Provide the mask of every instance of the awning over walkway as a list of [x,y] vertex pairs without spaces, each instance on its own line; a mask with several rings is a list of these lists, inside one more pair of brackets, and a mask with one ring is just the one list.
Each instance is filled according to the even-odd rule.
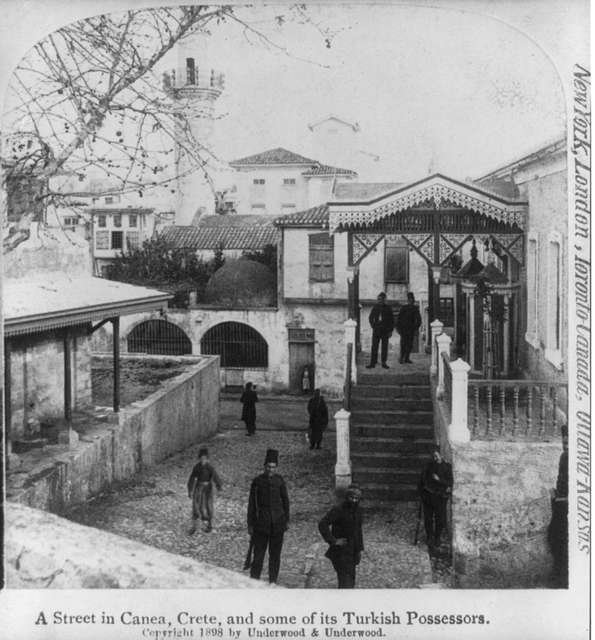
[[5,337],[23,335],[86,323],[136,313],[158,309],[165,306],[172,295],[166,292],[90,276],[70,278],[61,274],[48,273],[46,278],[5,280],[3,288],[3,301],[4,333]]
[[401,186],[393,191],[372,199],[335,202],[329,202],[329,230],[364,228],[400,212],[406,211],[430,201],[436,209],[446,206],[457,206],[509,225],[516,225],[519,229],[524,229],[527,203],[523,201],[509,199],[471,183],[461,182],[439,174],[434,174],[416,182]]

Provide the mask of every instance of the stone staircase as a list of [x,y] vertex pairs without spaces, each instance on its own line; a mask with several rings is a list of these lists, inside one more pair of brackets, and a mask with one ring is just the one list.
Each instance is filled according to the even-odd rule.
[[352,388],[351,422],[351,456],[353,481],[362,486],[366,503],[376,505],[390,504],[399,501],[414,501],[418,500],[417,485],[420,472],[431,451],[434,440],[433,418],[427,358],[420,355],[413,365],[398,365],[388,370],[378,368],[370,370],[358,366],[358,383]]

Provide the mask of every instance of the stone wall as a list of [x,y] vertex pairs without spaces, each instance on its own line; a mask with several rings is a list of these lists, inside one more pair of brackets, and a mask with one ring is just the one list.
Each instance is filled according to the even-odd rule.
[[[28,422],[49,420],[64,418],[64,349],[62,335],[58,332],[45,332],[45,333],[10,339],[11,359],[11,439],[18,439],[26,435]],[[69,329],[71,336],[71,353],[72,407],[76,409],[88,406],[91,402],[91,390],[90,341],[85,327],[73,327]]]
[[197,362],[197,358],[175,358],[189,362],[188,371],[164,382],[159,391],[122,409],[112,424],[100,422],[87,428],[83,436],[66,451],[59,452],[32,473],[21,487],[7,495],[10,500],[56,513],[62,513],[72,505],[79,504],[109,487],[114,482],[128,479],[145,466],[153,464],[194,443],[207,438],[217,431],[219,416],[219,374],[218,357],[203,357]]
[[551,559],[547,545],[547,527],[551,518],[550,491],[556,484],[559,458],[562,451],[561,444],[528,442],[474,441],[469,443],[452,445],[452,457],[454,481],[452,509],[453,555],[458,586],[464,588],[525,588],[546,586],[551,568]]
[[6,587],[13,589],[39,589],[48,588],[75,589],[150,588],[154,589],[269,588],[268,583],[251,579],[238,573],[170,553],[103,531],[74,523],[43,511],[8,502],[5,508],[6,521],[4,554]]
[[[434,401],[435,440],[440,443],[441,454],[453,465],[454,486],[450,507],[453,560],[457,587],[463,588],[521,588],[542,587],[547,583],[551,568],[551,558],[547,545],[546,534],[551,515],[550,489],[556,486],[559,459],[562,449],[561,443],[489,441],[476,440],[466,443],[450,442],[448,432],[448,411],[444,402]],[[435,379],[431,387],[435,398]]]
[[[346,305],[293,305],[283,305],[278,309],[249,309],[243,310],[208,308],[181,310],[168,310],[166,319],[183,330],[191,341],[193,355],[201,352],[201,340],[207,331],[221,322],[236,322],[252,327],[264,338],[268,346],[268,368],[220,369],[220,381],[222,388],[227,384],[243,384],[249,380],[265,391],[282,392],[289,388],[289,366],[288,325],[315,329],[315,366],[316,384],[326,395],[337,396],[342,393],[345,359],[344,328],[343,324],[347,317]],[[151,319],[164,319],[158,312],[122,317],[120,327],[120,346],[122,353],[127,353],[127,335],[139,324]],[[111,326],[105,325],[94,334],[92,345],[94,352],[111,352]]]

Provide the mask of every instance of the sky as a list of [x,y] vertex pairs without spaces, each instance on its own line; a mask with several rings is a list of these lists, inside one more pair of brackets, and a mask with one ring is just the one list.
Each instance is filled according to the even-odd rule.
[[[237,24],[229,24],[213,32],[205,54],[203,39],[195,45],[199,56],[226,75],[226,90],[217,103],[218,116],[213,135],[214,150],[227,161],[280,145],[307,156],[310,151],[307,124],[331,113],[361,126],[359,148],[379,156],[377,181],[408,181],[427,175],[429,167],[457,178],[477,176],[563,134],[566,126],[565,100],[558,71],[539,45],[519,30],[473,11],[404,6],[358,4],[309,8],[309,14],[322,30],[290,22],[270,32],[271,17],[283,11],[282,7],[244,11],[240,13],[289,50],[289,54],[247,39]],[[571,13],[561,23],[555,12],[539,26],[543,33],[555,28],[568,38],[577,27],[577,17]],[[325,33],[333,33],[330,49],[325,46]]]
[[[288,5],[237,7],[237,14],[281,45],[283,50],[258,41],[235,22],[213,27],[210,38],[201,38],[191,46],[200,58],[226,75],[226,89],[217,103],[217,116],[211,144],[224,161],[280,146],[308,156],[311,150],[307,124],[331,113],[360,125],[358,148],[380,156],[375,181],[415,181],[428,173],[429,167],[457,178],[476,177],[562,135],[567,124],[562,84],[569,85],[577,51],[587,51],[588,4],[582,1],[526,0],[443,0],[436,9],[427,2],[396,1],[382,4],[346,3],[308,6],[309,25],[287,20],[280,28],[274,18],[278,15],[288,16]],[[50,0],[44,19],[67,22],[80,10],[84,16],[135,2],[111,0],[100,3],[82,0],[75,7],[61,0]],[[13,58],[19,47],[6,48],[12,34],[22,49],[27,31],[19,18],[25,10],[35,10],[36,1],[5,0],[8,18],[0,30],[6,38],[1,44]],[[27,24],[31,33],[41,14],[38,10]],[[13,34],[5,30],[13,20]],[[152,0],[143,0],[143,5],[158,4]],[[0,81],[7,68],[0,68]],[[324,40],[330,36],[330,49]]]

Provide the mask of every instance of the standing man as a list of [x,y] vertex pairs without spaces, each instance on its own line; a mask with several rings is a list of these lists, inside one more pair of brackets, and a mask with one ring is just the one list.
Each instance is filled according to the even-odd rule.
[[264,465],[264,473],[256,477],[251,483],[247,517],[248,529],[254,548],[254,554],[250,574],[251,578],[260,579],[265,553],[268,546],[269,558],[269,583],[276,583],[279,574],[280,560],[284,534],[288,527],[289,519],[289,502],[286,486],[282,477],[276,473],[278,461],[278,451],[273,449],[267,449]]
[[427,463],[422,472],[418,486],[423,509],[424,523],[427,543],[430,548],[439,547],[441,534],[447,523],[447,502],[452,490],[453,481],[452,468],[451,464],[443,460],[438,446],[433,449],[431,460]]
[[324,399],[320,392],[320,389],[316,389],[313,396],[308,403],[307,409],[309,416],[309,431],[310,449],[320,449],[323,432],[328,427],[328,410]]
[[421,316],[418,307],[415,303],[414,294],[410,292],[407,295],[407,304],[402,306],[399,312],[396,325],[397,331],[400,336],[400,363],[411,363],[410,356],[415,336],[421,324]]
[[389,338],[392,334],[394,327],[394,318],[392,308],[386,304],[386,294],[382,291],[377,297],[377,302],[373,307],[369,317],[369,322],[373,332],[372,337],[371,358],[369,363],[365,368],[374,368],[377,362],[379,344],[381,343],[381,363],[383,368],[389,368],[387,363],[388,347]]
[[359,505],[361,497],[361,490],[353,484],[348,487],[344,500],[341,504],[334,507],[320,520],[318,527],[322,537],[330,545],[325,555],[330,559],[337,574],[339,589],[355,588],[356,567],[359,563],[363,549],[362,517]]
[[213,495],[213,483],[220,492],[222,488],[222,483],[216,471],[209,461],[209,455],[207,447],[199,449],[199,462],[195,465],[187,482],[188,495],[192,500],[192,524],[189,533],[191,536],[196,530],[196,523],[199,516],[206,524],[204,531],[208,533],[212,531],[212,521],[214,516]]
[[568,588],[568,582],[568,428],[566,424],[561,426],[563,451],[559,459],[558,474],[556,487],[552,492],[551,501],[552,515],[547,534],[550,551],[553,557],[552,580],[552,586],[559,588]]

